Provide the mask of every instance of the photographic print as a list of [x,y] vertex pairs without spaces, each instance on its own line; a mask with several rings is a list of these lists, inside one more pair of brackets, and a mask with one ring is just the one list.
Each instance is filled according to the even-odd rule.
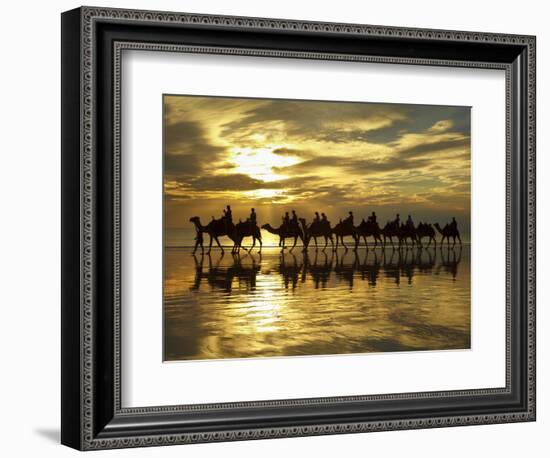
[[471,186],[470,107],[333,101],[293,100],[184,95],[163,95],[164,172],[163,183],[164,218],[164,361],[173,361],[260,357],[279,357],[438,350],[470,349],[471,308],[470,287],[470,216]]

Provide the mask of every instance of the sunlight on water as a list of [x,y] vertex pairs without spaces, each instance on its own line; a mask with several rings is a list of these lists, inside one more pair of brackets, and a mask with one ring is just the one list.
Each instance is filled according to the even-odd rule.
[[470,347],[470,246],[465,247],[392,250],[360,248],[357,253],[342,250],[322,252],[310,248],[306,255],[299,250],[282,255],[278,248],[264,248],[262,254],[241,252],[240,256],[213,250],[211,256],[192,255],[190,248],[166,248],[165,253],[165,360],[210,359],[423,350],[466,349]]

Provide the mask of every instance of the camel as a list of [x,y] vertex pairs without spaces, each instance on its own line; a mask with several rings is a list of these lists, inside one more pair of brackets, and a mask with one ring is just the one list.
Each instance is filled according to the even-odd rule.
[[206,233],[210,236],[209,248],[206,254],[210,254],[213,240],[215,240],[222,253],[224,253],[224,250],[218,239],[221,236],[227,236],[232,240],[234,244],[232,252],[236,252],[237,244],[235,238],[235,226],[223,219],[214,219],[205,226],[202,225],[199,217],[194,215],[189,221],[193,223],[199,231]]
[[424,237],[428,237],[428,247],[433,240],[435,247],[437,244],[435,237],[435,231],[430,223],[420,223],[416,231],[417,235],[417,239],[421,247],[422,245],[422,240]]
[[453,246],[455,246],[457,237],[461,246],[462,243],[459,232],[457,228],[447,223],[442,229],[438,223],[433,224],[437,230],[442,236],[441,243],[440,241],[440,246],[443,245],[445,239],[447,239],[448,245],[450,245],[450,238],[453,237]]
[[399,246],[403,245],[407,246],[407,239],[411,238],[411,244],[414,245],[418,242],[415,228],[409,225],[401,224],[398,232]]
[[398,224],[395,222],[387,222],[383,229],[382,228],[381,232],[384,238],[383,242],[384,246],[387,244],[388,237],[393,248],[394,246],[393,237],[397,237],[399,240],[399,233],[400,233]]
[[379,241],[382,245],[381,230],[377,222],[368,221],[368,222],[363,219],[360,224],[356,228],[357,235],[359,240],[362,236],[368,250],[367,237],[371,236],[374,238],[375,246],[376,247]]
[[332,235],[332,231],[328,222],[323,223],[322,221],[318,222],[314,221],[308,226],[304,218],[299,218],[302,227],[302,231],[304,236],[304,251],[306,251],[310,241],[313,237],[315,244],[315,249],[318,250],[317,237],[324,237],[325,244],[322,251],[326,251],[329,239],[333,248],[334,248],[334,243]]
[[[244,222],[239,222],[235,227],[234,237],[238,252],[242,246],[242,240],[246,237],[253,237],[253,243],[248,252],[251,252],[255,245],[257,240],[260,246],[259,250],[260,254],[262,249],[262,244],[261,231],[257,225],[250,221],[246,221]],[[247,249],[243,247],[245,250]]]
[[305,245],[304,239],[302,231],[298,226],[292,225],[288,225],[282,224],[279,228],[274,228],[268,223],[261,226],[261,228],[273,234],[279,235],[280,240],[279,245],[282,251],[286,249],[285,242],[286,238],[293,238],[294,242],[292,248],[288,251],[292,252],[295,247],[297,243],[297,239],[300,238]]
[[346,250],[348,249],[344,242],[344,237],[349,236],[353,237],[355,244],[354,251],[358,250],[357,249],[358,241],[358,236],[355,227],[350,223],[346,223],[341,221],[331,230],[336,236],[336,245],[335,249],[337,249],[339,240]]

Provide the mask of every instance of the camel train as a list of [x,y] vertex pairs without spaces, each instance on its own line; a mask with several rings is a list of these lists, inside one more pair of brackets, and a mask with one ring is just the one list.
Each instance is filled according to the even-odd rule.
[[[423,247],[423,240],[427,239],[427,248],[431,245],[437,246],[436,231],[442,236],[440,243],[442,247],[446,240],[448,246],[455,246],[457,240],[462,245],[460,235],[455,218],[442,228],[438,223],[433,224],[422,222],[415,226],[410,216],[405,223],[401,223],[397,214],[395,220],[388,221],[381,229],[374,213],[355,227],[353,220],[353,213],[349,211],[349,216],[332,227],[324,212],[322,219],[317,212],[313,221],[308,224],[304,218],[299,218],[293,210],[291,216],[286,213],[280,226],[274,227],[268,223],[262,225],[261,229],[279,236],[279,246],[283,252],[287,247],[287,239],[292,241],[291,251],[296,247],[298,238],[302,243],[305,252],[313,240],[315,250],[319,249],[318,239],[324,240],[323,252],[330,244],[333,251],[337,250],[340,245],[347,250],[345,238],[351,238],[354,251],[358,249],[361,239],[368,249],[367,239],[371,237],[374,241],[374,247],[385,247],[389,244],[395,249],[395,241],[398,247],[416,246]],[[252,209],[249,219],[233,224],[231,210],[229,204],[220,219],[214,219],[204,226],[197,215],[189,219],[194,224],[196,232],[194,254],[199,247],[204,253],[203,234],[209,234],[208,252],[210,254],[214,240],[223,254],[224,249],[218,238],[226,235],[233,243],[231,253],[239,253],[241,248],[250,253],[258,243],[260,253],[262,249],[261,231],[257,224],[255,210]],[[248,249],[241,244],[245,238],[252,238],[252,246]]]

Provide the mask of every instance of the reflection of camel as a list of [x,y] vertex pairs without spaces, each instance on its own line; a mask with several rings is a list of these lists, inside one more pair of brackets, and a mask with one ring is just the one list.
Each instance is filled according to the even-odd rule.
[[202,225],[199,216],[195,216],[189,219],[196,227],[200,231],[206,233],[210,236],[209,248],[207,253],[211,253],[212,243],[214,239],[223,254],[224,250],[220,243],[218,238],[221,236],[227,236],[234,242],[233,253],[238,248],[235,239],[235,226],[231,223],[224,219],[214,219],[205,226]]
[[355,243],[354,250],[357,250],[358,238],[355,227],[350,223],[340,221],[331,231],[336,235],[336,248],[338,248],[338,244],[339,240],[346,250],[347,252],[347,247],[344,242],[344,237],[348,236],[352,237]]
[[[454,247],[444,250],[442,246],[440,246],[441,265],[440,268],[443,268],[444,272],[450,273],[454,281],[456,279],[458,272],[458,267],[460,263],[462,254],[462,244],[458,249],[458,255]],[[446,257],[444,252],[446,251]],[[450,257],[452,252],[452,258]]]
[[[248,251],[251,252],[258,240],[260,246],[259,251],[261,253],[262,245],[261,232],[258,226],[252,222],[247,221],[237,223],[235,227],[235,232],[234,236],[236,245],[238,251],[242,246],[242,240],[247,237],[253,237],[253,243]],[[243,247],[245,250],[247,249]]]
[[208,261],[208,269],[206,273],[203,270],[203,264],[204,256],[200,257],[199,261],[194,254],[195,264],[195,280],[191,290],[199,290],[202,279],[206,279],[209,285],[215,289],[220,289],[228,292],[232,291],[233,282],[236,278],[240,284],[244,283],[249,290],[255,288],[256,282],[256,277],[260,270],[260,264],[256,264],[256,260],[253,256],[246,254],[252,261],[252,266],[244,266],[242,263],[243,258],[237,254],[233,254],[233,264],[228,266],[220,266],[220,263],[224,256],[222,252],[214,265],[210,255],[207,255]]
[[367,247],[367,237],[374,237],[375,247],[376,247],[378,243],[382,244],[381,230],[377,222],[368,221],[368,222],[363,219],[360,224],[356,228],[357,236],[357,243],[362,236],[366,247]]
[[435,237],[435,231],[431,224],[425,223],[420,223],[416,230],[418,242],[422,247],[422,238],[428,237],[428,247],[433,240],[435,247],[437,244]]
[[303,235],[301,230],[298,226],[282,224],[279,228],[273,228],[269,223],[262,225],[262,228],[273,234],[279,235],[280,241],[278,245],[282,247],[281,250],[282,251],[286,248],[285,243],[285,238],[293,238],[294,240],[293,247],[289,250],[292,251],[295,247],[299,237],[304,243]]
[[318,252],[316,251],[312,263],[306,251],[304,254],[304,260],[302,276],[302,282],[304,282],[308,272],[313,281],[315,289],[321,288],[325,288],[330,277],[330,274],[332,270],[333,256],[329,259],[326,253],[322,251],[324,260],[323,262],[318,262]]
[[449,246],[450,244],[450,238],[453,237],[453,247],[456,243],[456,239],[457,237],[461,246],[462,244],[458,229],[447,223],[442,229],[438,223],[435,223],[434,226],[442,236],[441,246],[446,238]]
[[332,231],[328,222],[324,222],[320,221],[318,222],[314,221],[308,226],[304,218],[298,218],[301,224],[304,237],[303,239],[304,243],[304,251],[306,251],[310,241],[313,237],[315,244],[315,249],[318,250],[317,237],[324,237],[325,241],[325,244],[322,251],[326,249],[329,239],[333,248],[334,248],[334,243],[332,235]]
[[367,251],[364,258],[363,263],[357,262],[356,266],[356,270],[360,273],[363,280],[367,279],[369,286],[376,286],[381,267],[381,264],[378,258],[376,251],[372,251],[374,258],[374,262],[371,264],[368,263],[369,251]]
[[279,273],[282,275],[285,289],[289,289],[288,288],[291,282],[293,291],[297,286],[300,274],[302,270],[302,265],[298,265],[297,259],[294,254],[290,253],[293,263],[289,264],[285,262],[285,254],[283,251],[281,254],[279,266]]
[[355,249],[353,253],[354,258],[351,264],[343,264],[348,252],[344,252],[344,253],[340,258],[337,252],[336,255],[336,261],[334,267],[334,271],[337,277],[347,282],[350,290],[354,289],[353,288],[354,278],[354,274],[357,263],[357,253]]

